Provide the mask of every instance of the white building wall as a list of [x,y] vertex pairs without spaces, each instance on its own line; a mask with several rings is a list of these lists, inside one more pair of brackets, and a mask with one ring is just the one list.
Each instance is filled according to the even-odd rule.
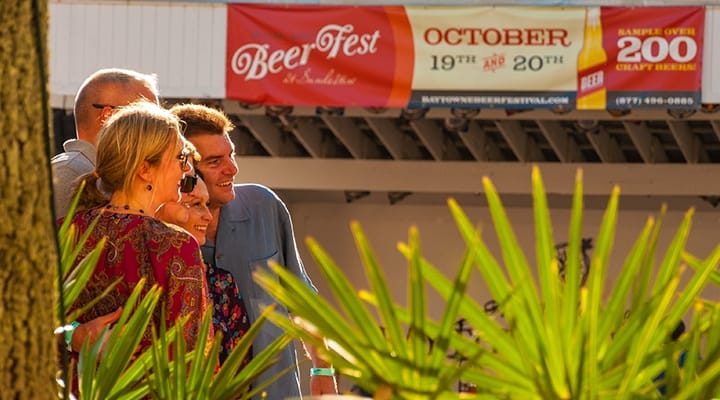
[[704,56],[702,71],[702,102],[707,103],[716,104],[720,103],[720,74],[717,72],[720,71],[720,6],[708,6],[706,9],[706,22],[704,40],[704,48],[703,52]]
[[[349,227],[350,221],[354,220],[360,223],[374,250],[396,301],[406,305],[407,295],[407,262],[397,249],[397,242],[407,242],[409,227],[415,225],[419,230],[422,255],[450,279],[454,279],[464,255],[465,245],[447,206],[440,201],[435,204],[413,204],[393,205],[360,201],[349,204],[327,203],[315,201],[293,201],[291,193],[281,193],[289,200],[288,205],[293,219],[298,246],[307,271],[322,294],[328,298],[333,298],[319,268],[315,264],[305,244],[305,238],[313,236],[336,262],[357,288],[368,289],[369,285]],[[605,292],[609,294],[635,241],[642,230],[648,217],[658,215],[663,200],[669,207],[658,243],[656,269],[664,256],[666,246],[670,243],[686,212],[688,203],[679,199],[634,199],[621,197],[616,234],[610,259]],[[720,218],[716,209],[697,200],[696,210],[686,248],[692,254],[702,259],[708,257],[717,244],[717,234]],[[519,243],[525,254],[531,268],[535,269],[533,209],[529,206],[513,206],[511,200],[506,209]],[[480,200],[469,202],[457,199],[471,221],[482,228],[481,236],[496,259],[502,264],[502,257],[488,208],[478,204]],[[587,200],[583,221],[583,237],[593,239],[593,245],[597,245],[597,235],[601,225],[607,198],[595,197]],[[555,243],[567,242],[570,215],[569,198],[566,206],[558,205],[552,206],[551,213]],[[481,305],[491,298],[479,272],[475,270],[467,292]],[[439,321],[446,303],[428,285],[428,312]],[[704,295],[709,299],[720,301],[720,287],[710,284]],[[693,272],[689,267],[682,275],[683,288]]]
[[53,107],[68,108],[72,106],[72,100],[79,86],[88,75],[101,68],[112,67],[127,68],[158,75],[161,97],[225,98],[225,61],[227,16],[225,4],[202,3],[116,2],[65,2],[51,1],[49,11],[50,85]]

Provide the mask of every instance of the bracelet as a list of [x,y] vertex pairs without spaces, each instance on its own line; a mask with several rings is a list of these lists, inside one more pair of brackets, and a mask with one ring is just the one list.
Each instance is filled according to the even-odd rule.
[[75,330],[80,324],[78,321],[74,321],[64,327],[64,337],[67,348],[70,351],[72,351],[72,337]]
[[310,376],[335,376],[335,369],[333,368],[311,368],[310,371]]

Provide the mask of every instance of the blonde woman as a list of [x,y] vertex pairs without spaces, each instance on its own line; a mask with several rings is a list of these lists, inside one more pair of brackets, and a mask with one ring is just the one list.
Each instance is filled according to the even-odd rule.
[[[82,259],[103,237],[108,239],[93,276],[78,299],[79,305],[86,304],[105,290],[116,278],[122,278],[121,283],[78,319],[81,324],[115,311],[124,304],[133,289],[141,278],[147,278],[147,289],[154,283],[164,288],[161,306],[165,308],[167,321],[160,321],[161,309],[155,310],[154,323],[173,324],[179,316],[191,315],[184,331],[190,349],[199,341],[208,339],[197,337],[208,298],[204,267],[197,240],[181,229],[170,226],[155,218],[156,211],[162,203],[179,201],[180,195],[180,182],[190,169],[189,160],[195,151],[182,139],[178,118],[154,103],[139,102],[115,111],[98,136],[96,170],[84,176],[86,185],[81,195],[81,209],[72,217],[72,221],[82,232],[88,229],[95,219],[99,219],[78,259]],[[138,350],[150,345],[150,334],[146,332]]]

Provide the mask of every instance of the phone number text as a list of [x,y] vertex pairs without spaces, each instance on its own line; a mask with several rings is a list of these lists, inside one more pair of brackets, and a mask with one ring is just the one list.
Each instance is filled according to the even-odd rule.
[[695,98],[688,96],[671,96],[667,97],[663,96],[623,96],[615,98],[616,105],[622,106],[626,105],[630,106],[639,105],[694,105],[696,104]]

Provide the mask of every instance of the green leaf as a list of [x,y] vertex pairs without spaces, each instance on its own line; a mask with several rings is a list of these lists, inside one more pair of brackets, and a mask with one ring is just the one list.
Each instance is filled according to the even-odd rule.
[[515,292],[508,298],[503,310],[504,315],[509,324],[517,327],[513,330],[513,337],[524,352],[527,371],[533,373],[535,378],[544,391],[549,391],[551,386],[544,361],[547,354],[545,347],[548,340],[542,321],[543,317],[537,289],[523,252],[517,241],[499,197],[490,179],[484,178],[483,183],[491,214],[506,268],[514,286]]
[[332,259],[313,238],[308,238],[307,243],[308,247],[321,270],[338,302],[354,324],[354,328],[358,329],[366,339],[376,348],[387,350],[389,349],[386,339],[375,319],[363,305],[357,296],[350,296],[349,293],[355,293],[356,291],[347,278],[341,273],[339,268]]
[[[426,360],[429,352],[428,345],[428,339],[424,334],[422,329],[425,324],[426,306],[424,282],[420,265],[420,251],[419,236],[416,227],[411,227],[409,231],[409,241],[410,255],[409,260],[408,304],[410,305],[411,319],[408,334],[408,341],[412,344],[410,349],[409,358],[415,361],[415,364],[422,369],[427,365]],[[414,379],[420,378],[415,375]]]
[[576,173],[568,236],[568,244],[566,249],[565,272],[565,283],[563,287],[561,304],[562,324],[565,328],[561,331],[560,336],[567,347],[563,353],[565,360],[567,377],[570,390],[574,393],[579,393],[582,387],[583,377],[582,368],[586,365],[580,362],[586,358],[576,356],[580,354],[584,354],[585,350],[584,346],[586,339],[583,329],[577,323],[580,300],[582,245],[583,187],[582,170],[578,169]]
[[376,259],[371,247],[358,222],[351,222],[351,228],[356,244],[358,250],[365,269],[368,280],[372,288],[378,297],[379,310],[383,326],[393,350],[397,353],[399,357],[404,359],[408,357],[409,350],[405,338],[405,334],[396,317],[394,312],[393,301],[391,296],[383,273]]
[[562,325],[561,316],[560,282],[557,258],[552,231],[552,226],[543,182],[538,168],[534,166],[532,170],[533,204],[535,227],[537,272],[543,297],[544,315],[540,323],[544,329],[544,335],[545,339],[541,348],[545,354],[543,367],[549,379],[552,392],[561,398],[570,398],[570,389],[565,378],[566,371],[561,332],[568,328]]
[[[649,218],[643,230],[640,234],[633,246],[625,262],[615,285],[609,298],[609,303],[600,317],[600,324],[598,337],[602,339],[610,337],[613,332],[618,329],[623,322],[625,313],[626,301],[637,275],[638,271],[642,269],[643,263],[646,259],[646,252],[654,226],[654,218]],[[609,343],[605,342],[599,349],[598,356],[600,362],[602,362],[604,357],[605,352]]]

